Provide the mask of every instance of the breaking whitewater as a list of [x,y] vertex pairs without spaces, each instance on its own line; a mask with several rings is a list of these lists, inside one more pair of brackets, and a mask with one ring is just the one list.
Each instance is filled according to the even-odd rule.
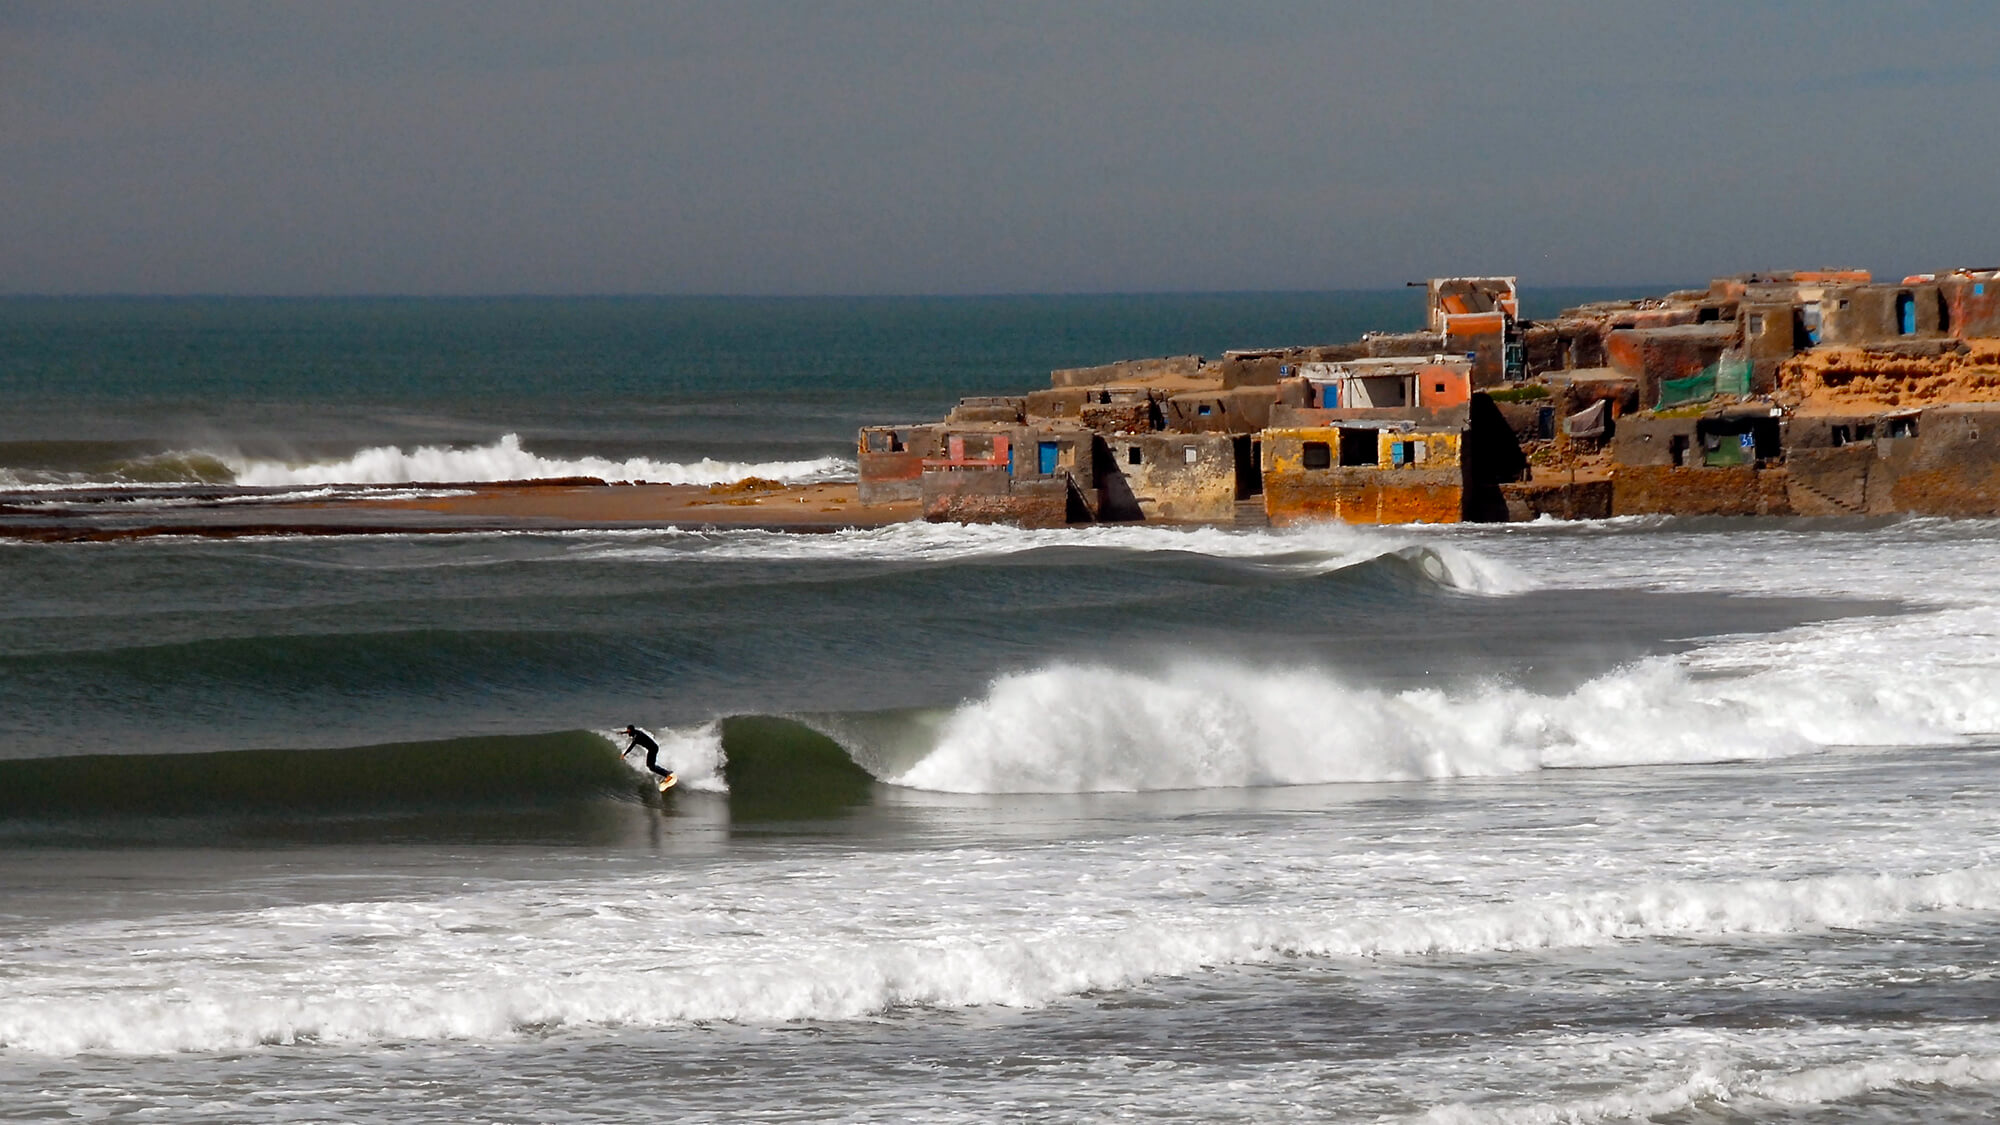
[[[1998,524],[1915,521],[1834,524],[1629,520],[1590,525],[1276,531],[899,527],[821,535],[677,531],[10,546],[0,706],[15,753],[0,763],[0,861],[13,894],[0,921],[0,1101],[32,1115],[161,1108],[179,1120],[234,1120],[278,1109],[350,1120],[569,1118],[1367,1120],[1547,1122],[1982,1119],[2000,1111],[2000,836]],[[627,721],[652,726],[685,784],[662,800],[611,732]]]
[[272,490],[319,489],[314,495],[364,495],[386,487],[416,483],[485,483],[591,479],[612,483],[703,485],[734,482],[754,477],[793,485],[852,478],[854,461],[830,456],[799,460],[744,462],[705,457],[685,462],[639,457],[565,456],[528,450],[518,434],[508,433],[486,444],[365,447],[344,455],[279,457],[228,450],[193,449],[139,454],[91,443],[41,443],[29,465],[0,466],[0,491],[40,491],[169,486],[220,485],[262,490],[254,499],[269,503]]

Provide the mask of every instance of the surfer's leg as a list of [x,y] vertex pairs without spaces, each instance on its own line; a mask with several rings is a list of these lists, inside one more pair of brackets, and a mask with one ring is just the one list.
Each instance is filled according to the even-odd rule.
[[671,770],[663,768],[658,764],[657,759],[659,748],[655,746],[648,750],[646,762],[648,769],[662,777],[670,777],[674,775]]

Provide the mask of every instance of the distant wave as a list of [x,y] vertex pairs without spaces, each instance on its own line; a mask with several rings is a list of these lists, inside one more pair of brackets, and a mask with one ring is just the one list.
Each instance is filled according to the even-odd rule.
[[[1401,572],[1405,577],[1462,593],[1497,595],[1521,593],[1537,586],[1534,579],[1502,561],[1446,543],[1419,539],[1406,529],[1326,523],[1288,529],[1099,525],[1031,530],[1000,524],[938,524],[914,521],[869,529],[854,529],[812,536],[757,531],[665,533],[669,542],[607,543],[584,552],[589,557],[679,559],[696,550],[703,558],[915,562],[952,562],[1044,552],[1092,551],[1197,555],[1303,574],[1328,574],[1374,568]],[[664,533],[648,530],[648,539],[657,539]]]
[[853,473],[853,462],[834,456],[802,461],[728,462],[706,458],[689,464],[634,458],[619,461],[596,457],[566,459],[542,456],[525,450],[517,434],[506,434],[492,444],[467,448],[423,446],[408,450],[398,447],[371,447],[340,459],[300,463],[238,457],[222,457],[239,485],[256,486],[489,482],[587,477],[615,482],[713,485],[757,476],[789,483],[834,479]]

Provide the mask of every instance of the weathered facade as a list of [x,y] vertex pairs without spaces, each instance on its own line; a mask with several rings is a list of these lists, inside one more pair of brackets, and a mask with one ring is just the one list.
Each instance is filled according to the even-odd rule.
[[2000,270],[1959,270],[1878,283],[1866,271],[1837,269],[1738,275],[1660,297],[1577,306],[1541,323],[1523,318],[1513,277],[1440,278],[1426,284],[1426,322],[1419,332],[1374,332],[1350,342],[1129,361],[1051,372],[1050,387],[1022,395],[964,398],[941,424],[864,427],[858,443],[860,498],[866,505],[920,500],[925,518],[1046,525],[1098,521],[1289,524],[1318,518],[1373,523],[1596,518],[1616,514],[1757,515],[2000,515]]
[[1354,424],[1270,430],[1264,434],[1262,472],[1268,516],[1272,524],[1281,526],[1317,519],[1334,519],[1352,523],[1453,523],[1463,519],[1464,487],[1460,461],[1461,434],[1457,429],[1419,428],[1413,423]]
[[924,459],[920,480],[922,510],[927,520],[965,522],[1005,522],[1037,527],[1058,526],[1091,518],[1097,497],[1095,435],[1077,426],[983,425],[941,427],[939,455]]
[[1230,435],[1157,433],[1124,435],[1100,439],[1104,453],[1098,485],[1103,495],[1100,518],[1188,522],[1224,522],[1234,520],[1239,476],[1234,438]]
[[914,424],[902,426],[870,426],[861,431],[857,457],[858,501],[866,506],[917,500],[921,497],[921,481],[924,462],[938,455],[938,425]]

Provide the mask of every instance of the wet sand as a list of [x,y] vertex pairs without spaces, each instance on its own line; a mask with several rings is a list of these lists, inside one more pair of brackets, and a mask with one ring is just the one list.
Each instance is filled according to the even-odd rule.
[[[806,532],[883,526],[920,517],[916,502],[862,506],[853,481],[794,486],[756,481],[714,486],[601,483],[592,481],[398,486],[401,493],[413,488],[449,490],[450,495],[361,497],[314,501],[257,501],[255,493],[39,494],[27,503],[0,501],[0,538],[46,541],[106,541],[175,534],[227,538],[255,535],[327,535],[579,530],[597,528],[761,529]],[[178,506],[160,506],[162,498],[179,501]]]

